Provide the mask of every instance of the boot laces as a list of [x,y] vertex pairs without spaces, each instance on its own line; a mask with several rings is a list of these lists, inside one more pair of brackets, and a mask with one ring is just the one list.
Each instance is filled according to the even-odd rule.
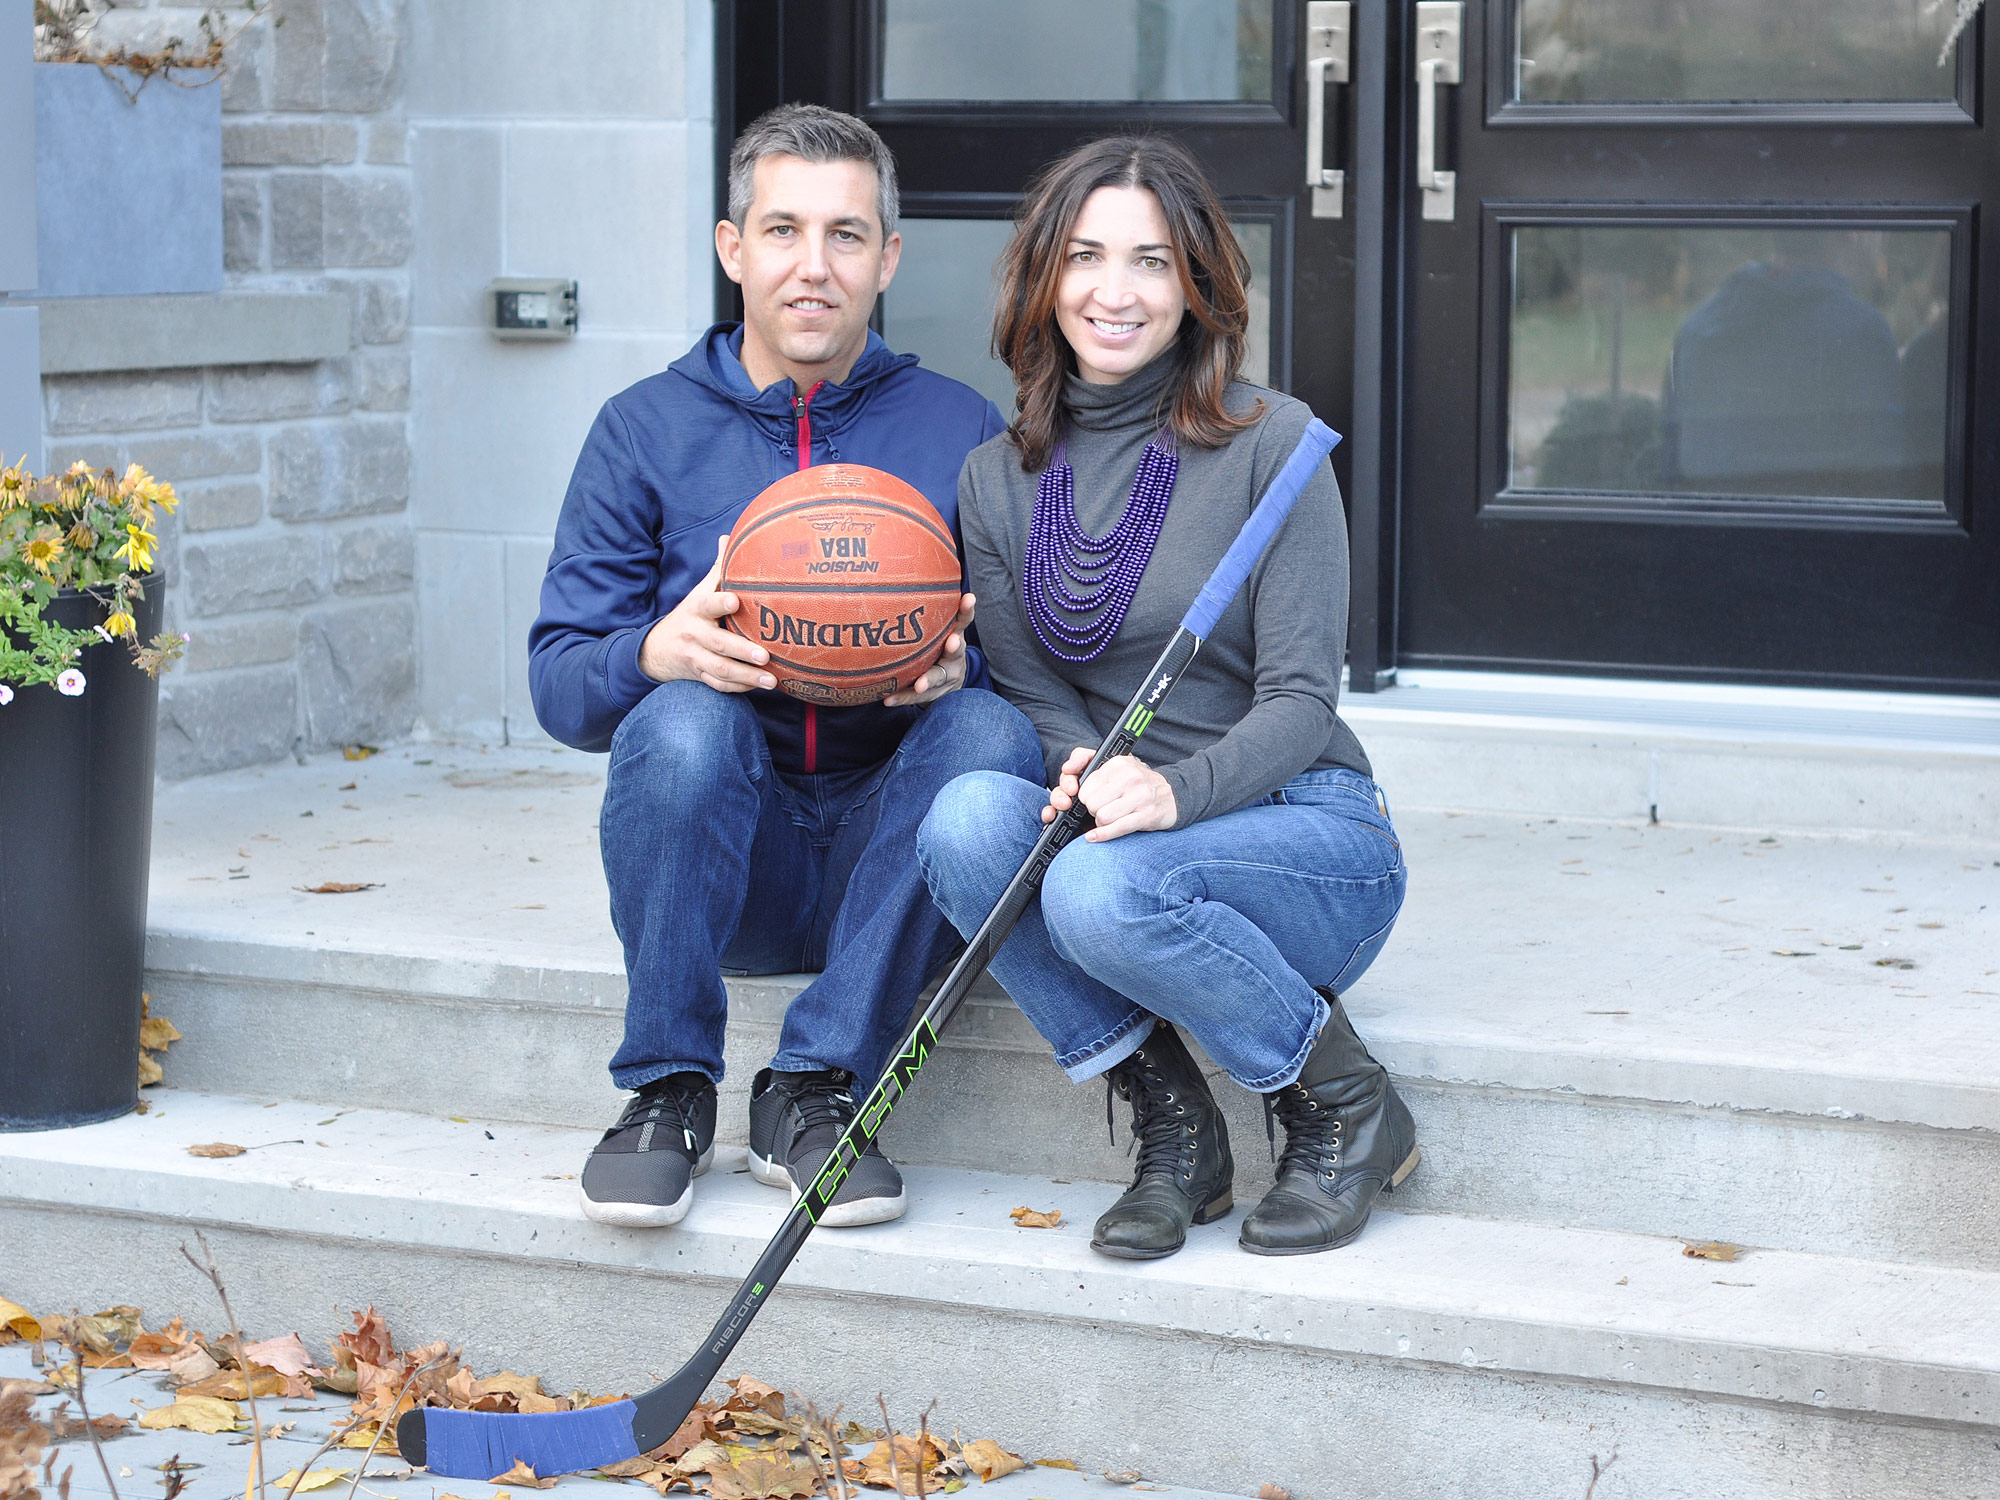
[[1129,1100],[1134,1106],[1132,1148],[1137,1150],[1135,1182],[1151,1174],[1190,1178],[1197,1164],[1196,1128],[1186,1102],[1176,1095],[1149,1049],[1141,1047],[1109,1075],[1106,1096],[1107,1125],[1115,1145],[1113,1095]]
[[[1344,1123],[1338,1114],[1326,1107],[1304,1086],[1296,1082],[1264,1097],[1267,1138],[1277,1162],[1277,1176],[1294,1169],[1331,1179],[1338,1169]],[[1281,1156],[1275,1152],[1275,1127],[1279,1122],[1285,1126],[1286,1144]]]
[[[709,1087],[707,1079],[691,1074],[674,1074],[642,1086],[626,1104],[617,1122],[606,1134],[606,1139],[628,1129],[645,1129],[650,1126],[656,1134],[664,1123],[670,1130],[676,1127],[689,1152],[698,1154],[699,1148],[695,1127],[697,1102]],[[651,1147],[650,1135],[642,1145],[641,1150]]]

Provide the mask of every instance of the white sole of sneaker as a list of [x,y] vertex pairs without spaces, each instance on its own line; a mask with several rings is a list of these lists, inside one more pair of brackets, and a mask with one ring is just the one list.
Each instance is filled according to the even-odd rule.
[[[667,1205],[618,1202],[597,1202],[586,1196],[580,1186],[577,1195],[584,1215],[593,1222],[620,1228],[664,1228],[677,1224],[686,1216],[694,1199],[694,1184],[692,1179],[677,1201]],[[697,1161],[693,1175],[696,1179],[707,1171],[712,1161],[714,1149],[712,1145]]]
[[[877,1197],[833,1205],[827,1214],[816,1221],[820,1227],[855,1227],[892,1221],[903,1216],[906,1210],[906,1194],[900,1193],[893,1198]],[[754,1179],[765,1185],[786,1191],[795,1204],[803,1193],[782,1163],[760,1157],[753,1151],[748,1154],[749,1169]]]

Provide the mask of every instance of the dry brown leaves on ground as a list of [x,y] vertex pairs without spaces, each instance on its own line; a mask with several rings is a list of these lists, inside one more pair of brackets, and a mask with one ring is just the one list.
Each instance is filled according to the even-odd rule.
[[[178,1318],[149,1333],[137,1307],[119,1306],[88,1317],[39,1317],[0,1298],[0,1344],[23,1338],[61,1343],[80,1352],[86,1368],[133,1368],[164,1374],[174,1385],[174,1400],[138,1415],[141,1428],[215,1433],[246,1431],[248,1397],[310,1397],[315,1387],[349,1395],[352,1424],[342,1446],[395,1456],[394,1419],[417,1405],[500,1413],[557,1413],[626,1398],[546,1392],[537,1377],[507,1370],[479,1377],[442,1341],[399,1351],[386,1321],[374,1307],[352,1314],[354,1327],[332,1338],[330,1368],[321,1368],[296,1332],[259,1341],[207,1337]],[[779,1390],[744,1374],[729,1382],[727,1397],[700,1402],[672,1438],[651,1452],[600,1471],[607,1479],[639,1479],[659,1493],[704,1491],[712,1500],[796,1500],[836,1492],[836,1462],[845,1484],[929,1495],[956,1493],[971,1479],[990,1480],[1026,1467],[1025,1461],[989,1438],[965,1442],[924,1431],[914,1437],[821,1418],[808,1404],[793,1409]],[[33,1500],[34,1464],[51,1431],[31,1416],[30,1395],[75,1386],[76,1368],[60,1363],[47,1374],[53,1386],[8,1383],[0,1413],[0,1500]],[[519,1462],[491,1482],[523,1489],[552,1485]],[[100,1437],[128,1425],[121,1417],[98,1418]],[[78,1436],[83,1429],[59,1408],[53,1418],[60,1438],[66,1421]],[[321,1469],[300,1490],[333,1483]]]
[[1059,1228],[1062,1222],[1063,1214],[1061,1210],[1037,1211],[1023,1205],[1010,1210],[1010,1217],[1016,1225],[1026,1228]]
[[300,892],[314,894],[343,894],[360,892],[380,888],[380,882],[344,882],[328,880],[312,887],[294,887]]
[[1735,1262],[1742,1253],[1742,1247],[1724,1242],[1684,1242],[1682,1254],[1689,1257],[1721,1262]]
[[164,1056],[170,1044],[184,1038],[167,1018],[150,1014],[150,993],[142,993],[142,1020],[140,1036],[139,1085],[145,1087],[162,1082],[163,1072],[159,1058],[154,1055]]

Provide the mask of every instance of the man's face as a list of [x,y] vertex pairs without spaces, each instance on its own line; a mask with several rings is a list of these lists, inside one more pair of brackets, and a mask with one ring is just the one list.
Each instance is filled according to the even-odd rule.
[[862,162],[810,163],[792,155],[763,157],[755,166],[753,198],[741,229],[726,219],[716,227],[716,247],[726,273],[742,287],[745,309],[744,365],[761,388],[788,374],[797,382],[844,379],[865,344],[868,324],[877,296],[891,283],[900,251],[900,236],[883,236],[874,169]]

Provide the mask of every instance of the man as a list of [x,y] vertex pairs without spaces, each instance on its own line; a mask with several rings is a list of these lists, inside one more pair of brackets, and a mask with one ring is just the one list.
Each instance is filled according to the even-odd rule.
[[[610,752],[600,843],[629,982],[624,1042],[610,1064],[615,1083],[637,1092],[586,1161],[580,1194],[591,1219],[632,1228],[678,1223],[712,1154],[727,1002],[721,972],[821,971],[788,1009],[777,1054],[752,1084],[751,1167],[758,1180],[800,1193],[856,1111],[854,1083],[877,1075],[925,980],[954,946],[915,861],[914,834],[937,791],[956,774],[983,767],[1039,776],[1040,752],[1026,719],[984,687],[984,664],[965,638],[976,602],[967,594],[940,661],[906,693],[851,709],[818,708],[777,694],[765,649],[721,626],[738,601],[717,589],[721,545],[748,501],[787,471],[836,460],[881,467],[919,488],[955,527],[957,475],[966,452],[1003,428],[996,408],[972,390],[889,351],[867,322],[900,254],[894,164],[885,144],[857,118],[795,104],[754,121],[732,149],[728,216],[714,232],[724,271],[743,288],[744,323],[718,325],[670,369],[611,398],[588,436],[566,496],[530,642],[530,681],[538,718],[551,735],[579,749]],[[899,1217],[905,1205],[901,1174],[876,1150],[850,1172],[822,1224],[865,1224]]]

